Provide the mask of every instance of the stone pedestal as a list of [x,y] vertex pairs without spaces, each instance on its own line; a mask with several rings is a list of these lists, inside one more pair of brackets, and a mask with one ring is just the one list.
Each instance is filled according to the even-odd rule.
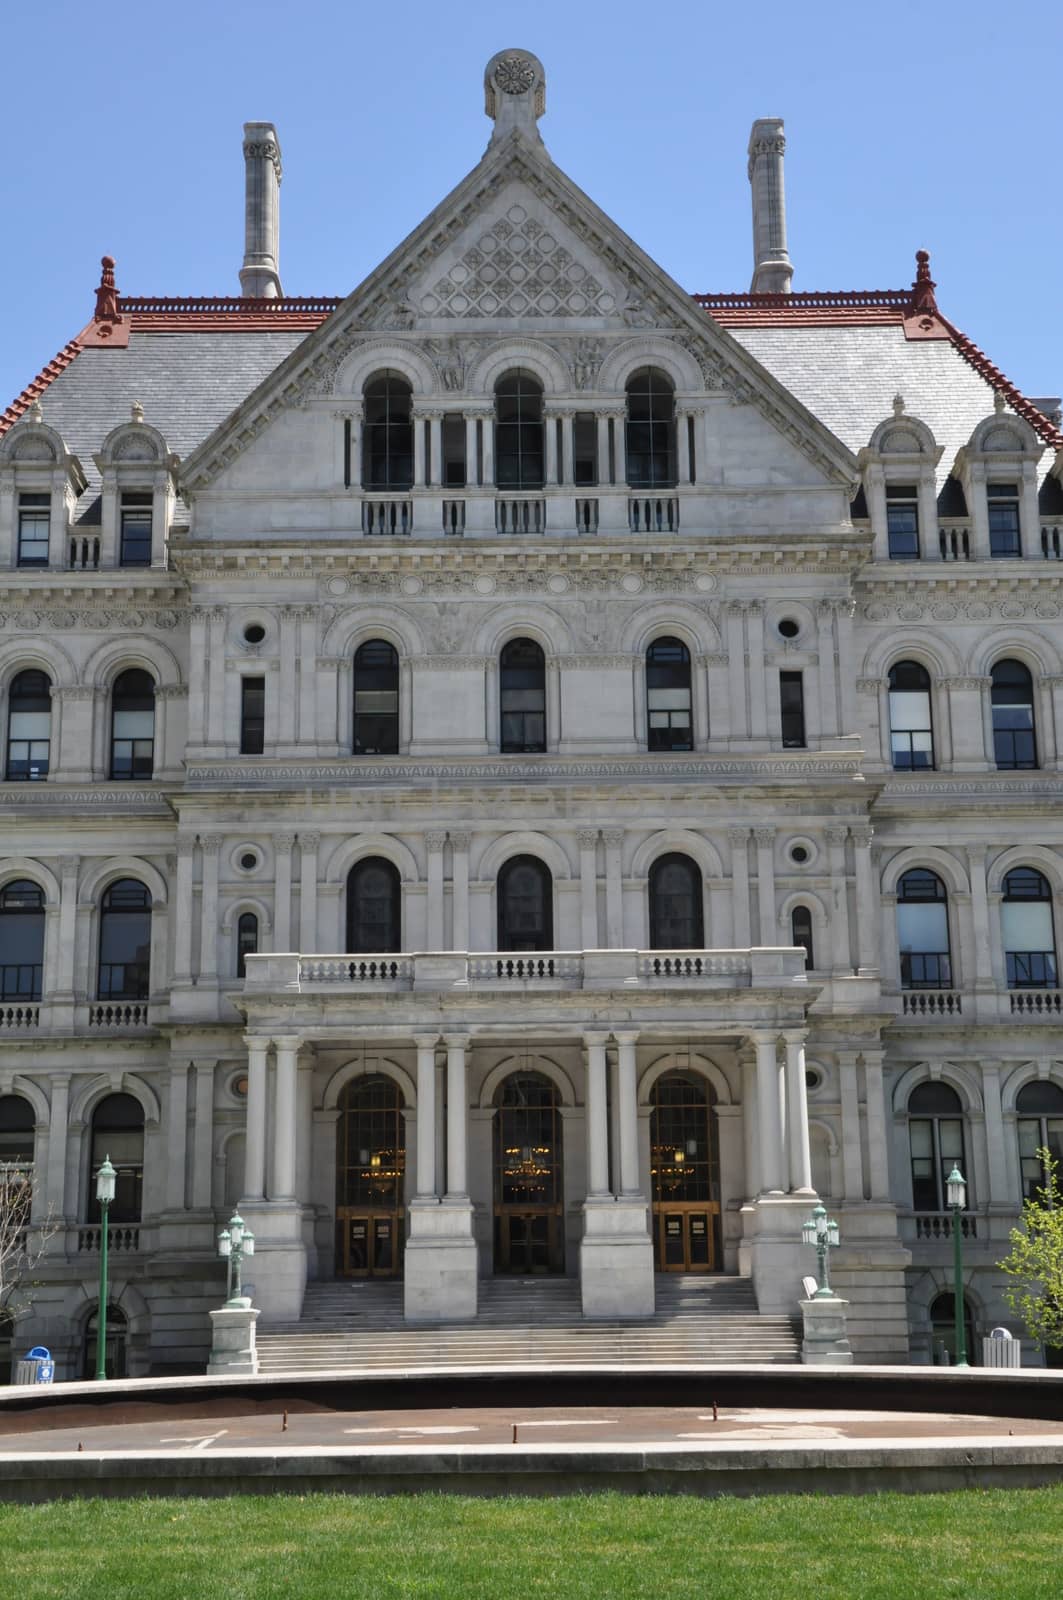
[[802,1362],[808,1364],[843,1365],[853,1364],[853,1357],[847,1335],[846,1316],[849,1302],[836,1296],[800,1301],[803,1320]]
[[407,1321],[420,1323],[470,1321],[476,1319],[478,1254],[472,1227],[472,1207],[469,1201],[414,1202],[409,1207],[409,1229],[404,1258],[404,1314]]
[[761,1195],[750,1208],[742,1208],[746,1233],[739,1259],[748,1264],[761,1314],[792,1316],[794,1307],[802,1292],[802,1279],[814,1263],[814,1253],[802,1246],[801,1227],[810,1210],[810,1199],[804,1196]]
[[253,1307],[249,1298],[229,1302],[221,1308],[210,1312],[212,1327],[212,1345],[207,1370],[207,1375],[256,1375],[258,1371],[258,1360],[256,1348],[256,1324],[261,1311]]
[[580,1278],[583,1316],[590,1319],[650,1318],[654,1311],[654,1273],[652,1244],[648,1229],[646,1201],[639,1199],[588,1200],[584,1206],[584,1235],[580,1247]]
[[253,1290],[253,1297],[268,1321],[296,1321],[300,1319],[307,1278],[307,1256],[303,1236],[302,1208],[297,1203],[245,1201],[240,1202],[240,1214],[255,1235],[255,1255],[243,1264],[244,1286]]

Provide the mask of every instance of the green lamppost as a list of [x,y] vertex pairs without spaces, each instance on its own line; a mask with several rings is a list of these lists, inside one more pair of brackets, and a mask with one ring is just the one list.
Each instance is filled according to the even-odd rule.
[[825,1208],[820,1201],[814,1209],[811,1217],[802,1224],[802,1242],[815,1247],[818,1261],[818,1286],[814,1299],[836,1298],[829,1282],[828,1251],[840,1244],[838,1222],[829,1218]]
[[109,1235],[108,1214],[116,1189],[116,1171],[106,1154],[97,1174],[96,1185],[96,1197],[100,1210],[101,1220],[99,1299],[97,1327],[96,1381],[106,1380],[106,1321],[108,1290],[108,1251]]
[[966,1181],[955,1163],[947,1179],[948,1204],[953,1214],[955,1319],[955,1366],[968,1368],[964,1304],[962,1250],[962,1217],[966,1204]]
[[218,1240],[218,1253],[228,1264],[228,1305],[246,1305],[242,1292],[242,1259],[254,1256],[254,1234],[245,1225],[238,1212],[234,1212],[227,1229],[222,1231]]

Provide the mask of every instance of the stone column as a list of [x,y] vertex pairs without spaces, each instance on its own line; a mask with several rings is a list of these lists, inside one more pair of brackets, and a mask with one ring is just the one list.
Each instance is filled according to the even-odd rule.
[[178,838],[176,847],[177,861],[174,915],[174,985],[190,985],[192,976],[192,911],[193,894],[192,881],[195,843],[192,838]]
[[864,1199],[863,1166],[857,1080],[857,1051],[837,1051],[839,1073],[842,1131],[842,1153],[844,1197],[847,1202],[862,1203]]
[[467,1139],[466,1034],[444,1035],[447,1054],[447,1156],[446,1197],[448,1201],[467,1201]]
[[688,413],[677,408],[675,418],[675,428],[677,448],[677,485],[682,486],[691,483]]
[[70,1073],[60,1072],[49,1075],[50,1104],[46,1182],[44,1205],[45,1213],[52,1223],[59,1224],[66,1219],[66,1159],[67,1151]]
[[317,910],[317,854],[321,836],[315,832],[300,832],[300,939],[299,948],[302,953],[315,953],[318,948]]
[[729,703],[732,738],[747,739],[749,731],[748,714],[748,692],[745,667],[746,655],[744,628],[745,602],[735,600],[726,602],[724,610],[729,679]]
[[748,1057],[741,1061],[742,1081],[742,1101],[745,1172],[745,1195],[753,1199],[760,1191],[759,1132],[759,1118],[757,1112],[757,1077],[755,1060]]
[[193,1210],[210,1211],[212,1198],[213,1120],[215,1061],[206,1061],[195,1064],[195,1078],[192,1195]]
[[574,422],[575,412],[567,410],[560,413],[562,446],[559,464],[560,483],[567,486],[574,486]]
[[878,970],[878,952],[879,910],[878,897],[875,891],[871,854],[873,831],[872,827],[856,825],[850,829],[854,846],[858,969],[861,974],[874,975]]
[[732,854],[732,921],[734,948],[739,949],[747,948],[751,946],[749,881],[748,872],[748,845],[749,827],[733,827],[728,830]]
[[219,607],[212,607],[207,614],[209,621],[209,651],[207,720],[207,743],[214,747],[225,744],[225,611]]
[[588,1164],[588,1199],[600,1200],[610,1198],[608,1174],[608,1137],[606,1071],[606,1033],[588,1033],[583,1036],[586,1053],[586,1108]]
[[217,982],[218,908],[218,891],[219,853],[222,841],[220,835],[209,835],[201,837],[202,865],[201,921],[200,926],[200,978],[212,984]]
[[766,671],[764,648],[764,608],[762,600],[753,600],[746,604],[746,629],[750,722],[750,736],[755,739],[768,739],[767,710]]
[[183,1211],[185,1206],[186,1158],[188,1102],[188,1063],[182,1061],[170,1063],[168,1091],[166,1143],[167,1155],[164,1205],[167,1211]]
[[590,1031],[583,1036],[586,1049],[586,1111],[588,1158],[588,1181],[580,1255],[581,1298],[584,1317],[649,1317],[654,1309],[653,1260],[646,1201],[638,1191],[638,1119],[635,1098],[635,1033],[620,1033],[617,1077],[619,1108],[619,1193],[615,1198],[609,1188],[606,1033]]
[[268,1038],[245,1036],[248,1052],[248,1089],[246,1119],[246,1144],[244,1194],[241,1204],[264,1201],[265,1192],[266,1116]]
[[312,1204],[314,1188],[313,1175],[313,1132],[314,1120],[313,1097],[313,1062],[299,1064],[297,1074],[297,1112],[296,1195],[303,1205]]
[[279,685],[277,715],[275,723],[278,744],[283,747],[291,747],[295,742],[295,726],[297,695],[297,633],[299,609],[290,605],[281,607],[279,647]]
[[994,985],[986,865],[986,847],[982,845],[966,845],[966,852],[969,869],[971,896],[971,911],[973,930],[974,975],[976,988],[991,989]]
[[444,831],[430,831],[425,836],[428,869],[427,884],[427,948],[431,951],[441,951],[444,947],[443,857],[446,835]]
[[580,873],[581,941],[583,950],[599,948],[597,896],[597,829],[580,829],[577,835],[579,849]]
[[597,440],[597,482],[599,486],[608,486],[610,482],[609,461],[609,413],[599,412],[596,418]]
[[815,1193],[812,1181],[805,1068],[805,1030],[785,1030],[783,1036],[786,1048],[786,1074],[791,1192],[804,1195]]
[[835,973],[842,974],[851,972],[852,966],[849,931],[848,902],[848,883],[845,854],[845,843],[848,830],[843,824],[826,827],[831,883],[831,915],[832,963]]
[[556,486],[559,482],[559,463],[557,445],[557,417],[555,413],[545,412],[543,418],[543,429],[545,441],[545,481],[547,486]]
[[60,856],[60,894],[57,949],[54,971],[56,986],[52,996],[53,1014],[57,1005],[61,1004],[69,1011],[71,1024],[73,1020],[72,1008],[75,998],[74,964],[77,911],[77,881],[80,859],[77,855]]
[[820,736],[828,738],[835,737],[839,731],[837,709],[834,630],[834,602],[827,599],[819,600],[816,613],[817,629],[818,679],[820,710]]
[[[446,1192],[441,1204],[437,1197],[435,1128],[436,1080],[434,1060],[437,1035],[417,1035],[418,1087],[417,1134],[418,1193],[409,1209],[409,1231],[405,1252],[404,1311],[408,1322],[466,1321],[475,1318],[477,1301],[477,1248],[472,1229],[473,1209],[468,1193],[468,1163],[466,1053],[469,1040],[466,1034],[446,1035]],[[431,1159],[432,1166],[422,1179],[422,1162]]]
[[606,878],[606,927],[607,947],[611,949],[624,948],[622,889],[622,855],[623,829],[606,829],[602,834],[605,850]]
[[783,1154],[779,1096],[778,1039],[774,1032],[757,1031],[751,1035],[756,1051],[757,1093],[759,1132],[760,1173],[762,1192],[772,1194],[783,1194]]
[[863,1049],[868,1148],[869,1158],[870,1198],[873,1202],[890,1203],[890,1195],[887,1128],[883,1072],[883,1049]]
[[450,835],[452,855],[452,947],[459,951],[467,951],[469,947],[469,854],[470,834],[458,832]]
[[757,852],[759,934],[760,946],[770,946],[778,943],[775,912],[776,902],[773,853],[775,833],[774,827],[758,827],[754,829]]
[[295,1197],[295,1169],[297,1136],[296,1099],[297,1060],[302,1039],[298,1036],[280,1036],[273,1039],[276,1051],[273,1183],[272,1200],[293,1201]]
[[493,408],[489,412],[485,412],[481,417],[482,424],[483,474],[482,482],[486,486],[494,486],[495,480],[494,447],[494,416]]
[[412,422],[414,457],[414,488],[423,488],[426,484],[425,435],[424,424],[424,414],[414,408],[412,415]]
[[982,1060],[982,1080],[989,1177],[989,1207],[1004,1210],[1015,1208],[1008,1177],[1006,1158],[1006,1139],[1014,1139],[1014,1120],[1006,1135],[1003,1121],[999,1062]]
[[275,858],[275,879],[274,932],[273,947],[278,953],[291,951],[291,905],[292,901],[291,886],[291,860],[294,838],[292,834],[274,835],[273,843]]
[[438,411],[428,413],[430,433],[430,465],[429,480],[432,485],[439,486],[443,484],[442,433],[443,413]]
[[435,1051],[438,1035],[432,1033],[415,1035],[417,1051],[416,1198],[417,1203],[428,1204],[437,1202],[437,1186],[435,1166],[436,1107],[435,1082]]
[[546,657],[546,735],[547,750],[554,753],[558,750],[562,735],[561,661],[555,654]]
[[479,420],[475,414],[465,414],[465,420],[466,485],[471,488],[478,484],[477,420]]
[[619,1179],[618,1192],[623,1197],[635,1197],[641,1195],[638,1143],[638,1118],[636,1062],[637,1031],[615,1033],[618,1050],[618,1076],[617,1081],[619,1120]]

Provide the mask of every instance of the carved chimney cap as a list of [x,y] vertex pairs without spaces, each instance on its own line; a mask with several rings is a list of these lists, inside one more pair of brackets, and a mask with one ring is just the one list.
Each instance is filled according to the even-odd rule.
[[96,291],[96,304],[94,321],[119,322],[123,321],[117,305],[117,293],[114,274],[115,259],[107,254],[101,257],[101,279]]
[[918,312],[929,313],[938,313],[935,295],[936,283],[931,277],[929,252],[925,250],[916,250],[917,274],[912,286],[913,292],[913,309]]
[[134,424],[142,424],[144,420],[144,410],[142,405],[138,400],[133,400],[131,407],[131,419]]
[[540,143],[536,122],[545,113],[545,70],[540,60],[531,52],[517,47],[498,51],[487,64],[484,75],[485,114],[495,122],[492,143],[500,139],[516,128]]

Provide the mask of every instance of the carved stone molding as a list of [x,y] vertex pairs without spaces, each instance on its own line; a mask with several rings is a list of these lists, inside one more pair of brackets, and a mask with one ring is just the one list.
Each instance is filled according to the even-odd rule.
[[577,831],[577,842],[580,850],[596,850],[599,830],[595,829],[581,829]]
[[445,830],[427,832],[424,836],[426,848],[430,854],[443,852],[447,837]]

